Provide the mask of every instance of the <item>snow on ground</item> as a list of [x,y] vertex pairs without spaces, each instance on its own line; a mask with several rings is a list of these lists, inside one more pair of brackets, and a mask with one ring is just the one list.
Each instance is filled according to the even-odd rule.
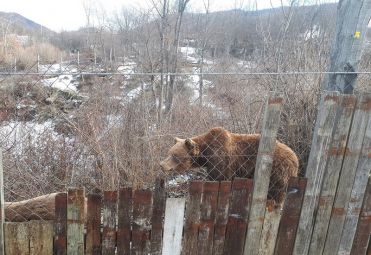
[[124,76],[128,79],[132,78],[131,77],[130,73],[131,74],[135,73],[135,68],[136,70],[137,66],[136,62],[133,61],[127,58],[125,58],[124,63],[117,68],[117,72],[124,74],[129,74],[126,76]]
[[44,79],[42,80],[42,84],[46,86],[47,87],[58,89],[62,91],[69,92],[75,92],[79,91],[77,89],[78,83],[74,77],[73,75],[60,75],[57,77],[50,78]]
[[[0,126],[0,144],[5,150],[9,149],[13,149],[17,152],[21,153],[24,148],[28,145],[34,145],[40,143],[45,142],[49,140],[55,141],[61,136],[56,132],[54,130],[54,125],[52,121],[47,121],[42,123],[32,122],[28,122],[12,121],[10,122],[6,122]],[[39,138],[42,137],[42,139]]]
[[[66,64],[54,64],[52,65],[39,65],[39,73],[44,74],[52,75],[56,75],[56,77],[46,78],[41,81],[43,85],[63,91],[68,92],[77,92],[78,81],[75,79],[78,74],[78,70],[75,66]],[[63,73],[63,76],[58,74]]]
[[182,54],[185,58],[187,62],[194,64],[197,64],[199,60],[199,58],[196,53],[196,48],[190,47],[179,47],[179,49]]

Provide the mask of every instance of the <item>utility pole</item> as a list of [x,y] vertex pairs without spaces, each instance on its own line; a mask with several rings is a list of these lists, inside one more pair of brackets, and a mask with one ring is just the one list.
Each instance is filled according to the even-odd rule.
[[[365,42],[367,29],[371,14],[371,0],[340,0],[338,4],[336,30],[335,40],[332,46],[329,72],[343,72],[339,74],[329,74],[322,87],[324,90],[335,91],[346,94],[352,94],[356,84],[357,75],[353,72],[357,72],[362,53],[362,48]],[[348,72],[353,73],[354,74],[343,74]]]

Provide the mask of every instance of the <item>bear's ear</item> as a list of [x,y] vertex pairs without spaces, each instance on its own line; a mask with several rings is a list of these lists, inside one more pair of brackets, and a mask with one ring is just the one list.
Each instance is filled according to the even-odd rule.
[[185,145],[187,149],[189,154],[192,156],[198,156],[200,153],[198,144],[191,139],[189,139],[189,138],[185,140]]
[[174,137],[174,139],[175,143],[182,142],[185,140],[177,137]]

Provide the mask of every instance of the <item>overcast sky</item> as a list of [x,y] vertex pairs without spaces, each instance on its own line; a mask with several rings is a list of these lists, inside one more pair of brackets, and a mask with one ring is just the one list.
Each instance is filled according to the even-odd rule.
[[[82,0],[4,0],[0,0],[0,11],[7,12],[16,12],[30,19],[55,31],[68,30],[74,30],[86,25],[86,20],[82,3]],[[249,4],[257,2],[257,9],[263,9],[272,7],[277,7],[281,5],[281,0],[226,0],[210,0],[211,6],[211,11],[234,9],[236,5],[239,8],[242,4],[244,8],[248,8]],[[133,6],[137,8],[147,8],[150,6],[151,0],[93,0],[100,11],[104,10],[108,14],[121,9],[124,6]],[[203,4],[203,0],[190,0],[190,8],[193,10],[202,9]],[[301,2],[308,2],[308,0],[297,0]],[[288,0],[283,0],[284,4],[288,2]],[[325,1],[332,1],[330,0],[322,0]],[[318,0],[314,2],[319,2]]]

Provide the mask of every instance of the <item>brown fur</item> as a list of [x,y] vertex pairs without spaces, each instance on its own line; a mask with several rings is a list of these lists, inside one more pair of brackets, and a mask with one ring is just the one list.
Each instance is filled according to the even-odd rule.
[[[238,134],[232,133],[222,128],[217,127],[212,129],[206,133],[189,139],[182,139],[176,138],[176,144],[169,150],[168,157],[160,163],[164,171],[173,171],[179,173],[187,171],[190,169],[202,167],[206,169],[210,180],[229,180],[235,177],[243,177],[252,178],[254,174],[257,154],[260,139],[260,135],[256,134]],[[298,170],[298,159],[294,152],[286,145],[277,141],[275,150],[269,189],[268,199],[272,199],[281,204],[284,198],[289,178],[292,176],[297,176]]]

